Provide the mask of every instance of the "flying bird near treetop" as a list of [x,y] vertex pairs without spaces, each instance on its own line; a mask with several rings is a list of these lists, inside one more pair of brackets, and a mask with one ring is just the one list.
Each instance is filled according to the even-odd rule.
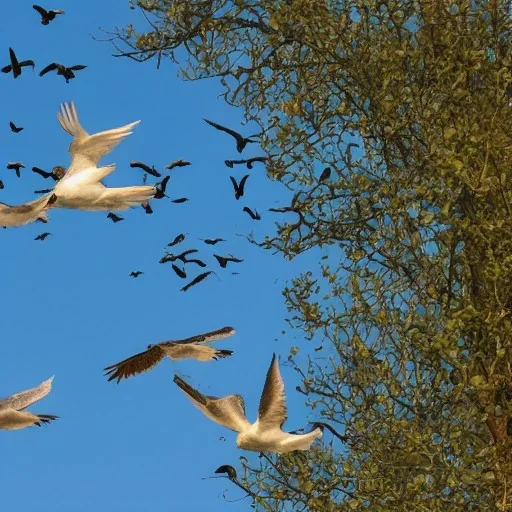
[[153,345],[149,345],[147,350],[104,369],[109,381],[116,379],[118,383],[124,378],[145,372],[151,369],[155,366],[167,356],[172,360],[189,359],[194,359],[198,361],[208,361],[215,359],[229,357],[234,352],[229,350],[220,350],[210,347],[206,344],[231,336],[236,332],[234,328],[229,326],[182,340],[164,342]]
[[74,72],[88,68],[84,65],[76,65],[67,67],[59,63],[53,62],[44,68],[39,74],[40,77],[44,76],[48,72],[56,70],[58,75],[60,75],[64,77],[67,83],[76,76]]
[[65,13],[63,12],[65,11],[52,9],[53,10],[47,10],[42,7],[38,5],[32,5],[33,9],[37,11],[41,16],[41,24],[43,25],[47,25],[56,18],[56,16],[60,14],[60,15]]
[[255,423],[249,423],[246,416],[244,398],[240,395],[234,394],[221,398],[203,395],[178,376],[174,376],[174,381],[200,411],[213,421],[238,433],[236,443],[238,447],[249,451],[285,453],[297,450],[308,450],[315,439],[322,436],[322,428],[317,428],[306,434],[293,434],[282,431],[282,427],[287,418],[286,400],[283,381],[280,373],[278,360],[274,354],[267,373],[259,407],[258,417]]
[[136,121],[121,127],[101,132],[91,135],[84,130],[79,121],[76,109],[73,103],[63,103],[61,107],[61,112],[57,114],[58,120],[63,129],[74,137],[68,149],[71,155],[71,164],[63,177],[55,186],[53,191],[57,198],[56,202],[51,206],[62,208],[71,208],[94,211],[117,211],[144,204],[156,195],[157,189],[153,186],[138,186],[115,188],[107,187],[100,181],[114,171],[115,165],[97,168],[100,159],[114,149],[121,140],[132,133],[131,130],[141,121]]
[[48,423],[58,418],[58,416],[43,414],[35,414],[25,411],[26,408],[45,397],[51,391],[53,378],[52,376],[38,386],[21,392],[16,393],[6,398],[0,400],[0,430],[17,430],[36,425],[40,427],[43,424]]
[[244,137],[236,131],[230,129],[211,121],[204,119],[204,121],[218,130],[227,133],[236,139],[236,147],[238,152],[241,153],[248,143],[256,143],[257,141],[251,139],[257,135],[253,135],[249,137]]

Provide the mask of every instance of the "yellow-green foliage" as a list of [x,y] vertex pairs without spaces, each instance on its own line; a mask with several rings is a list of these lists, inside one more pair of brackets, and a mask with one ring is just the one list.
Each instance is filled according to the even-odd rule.
[[[323,347],[302,371],[309,405],[349,436],[350,443],[327,443],[309,453],[263,458],[260,468],[250,468],[244,459],[245,483],[253,493],[257,510],[382,511],[512,510],[512,109],[509,103],[512,92],[512,16],[505,1],[320,0],[139,0],[138,5],[157,28],[141,34],[132,26],[118,32],[117,43],[127,43],[125,54],[140,61],[152,56],[186,57],[181,74],[190,79],[218,75],[226,88],[225,101],[245,108],[246,118],[258,122],[265,132],[263,147],[273,156],[267,173],[296,192],[284,219],[262,244],[290,258],[313,247],[332,246],[329,257],[310,273],[297,277],[284,291],[293,325],[304,330],[306,339],[320,340]],[[327,166],[332,168],[331,178],[319,184],[317,175]]]

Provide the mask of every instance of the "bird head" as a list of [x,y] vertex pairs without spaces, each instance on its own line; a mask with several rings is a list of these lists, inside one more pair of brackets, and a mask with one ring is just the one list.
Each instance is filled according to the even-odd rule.
[[63,178],[66,172],[66,170],[61,166],[56,166],[52,168],[52,174],[59,180]]

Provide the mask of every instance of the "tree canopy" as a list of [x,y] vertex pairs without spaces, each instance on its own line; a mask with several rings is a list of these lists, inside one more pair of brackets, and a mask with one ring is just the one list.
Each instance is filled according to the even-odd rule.
[[244,108],[245,117],[262,127],[261,144],[269,156],[267,175],[293,190],[293,200],[282,208],[283,219],[261,244],[290,258],[315,247],[330,246],[328,258],[291,282],[283,292],[289,308],[291,325],[304,331],[305,340],[321,341],[306,367],[297,363],[308,405],[349,438],[345,444],[334,438],[305,455],[265,456],[258,461],[241,458],[244,486],[252,492],[255,507],[262,510],[502,510],[512,510],[512,291],[511,182],[512,116],[510,100],[512,81],[511,16],[509,2],[489,1],[195,0],[140,0],[132,5],[142,11],[148,23],[114,30],[113,41],[121,55],[138,60],[168,57],[179,64],[184,79],[221,78],[226,103]]

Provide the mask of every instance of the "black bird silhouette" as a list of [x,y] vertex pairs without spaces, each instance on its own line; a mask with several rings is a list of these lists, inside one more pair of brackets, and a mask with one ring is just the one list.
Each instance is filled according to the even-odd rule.
[[236,179],[230,175],[230,179],[233,185],[235,193],[235,199],[239,201],[240,197],[244,195],[244,190],[245,184],[249,176],[250,175],[245,175],[240,182],[241,183],[237,183]]
[[171,253],[167,253],[165,256],[160,259],[159,263],[173,262],[179,259],[180,260],[184,263],[187,263],[187,255],[195,253],[199,251],[196,249],[189,249],[177,255]]
[[114,223],[120,222],[121,221],[125,219],[121,217],[112,212],[109,212],[107,216],[107,218],[111,219],[113,222]]
[[183,203],[188,201],[189,199],[185,197],[183,197],[181,198],[176,199],[170,201],[172,202],[175,203]]
[[11,170],[15,170],[17,177],[21,177],[20,169],[26,167],[20,162],[8,162],[7,167],[7,169]]
[[34,193],[37,194],[44,194],[48,193],[52,191],[52,189],[43,189],[39,190],[35,190]]
[[174,271],[180,278],[185,279],[187,276],[186,272],[173,263],[172,266],[172,268]]
[[185,240],[185,235],[186,234],[182,233],[178,235],[177,235],[173,240],[166,245],[169,247],[171,247],[180,243]]
[[140,205],[145,209],[146,214],[153,214],[153,211],[149,203],[145,204]]
[[67,67],[59,63],[53,62],[44,68],[39,74],[40,77],[44,76],[47,73],[56,70],[58,75],[60,75],[64,77],[67,83],[76,76],[74,72],[88,68],[84,65],[76,65],[69,67]]
[[182,167],[186,166],[191,165],[191,162],[181,159],[179,160],[177,160],[166,166],[166,169],[172,170],[173,168],[178,167]]
[[184,262],[187,263],[194,263],[198,265],[203,268],[204,268],[207,266],[202,260],[196,259],[188,259]]
[[0,180],[0,190],[3,189],[4,189],[4,184],[2,180]]
[[36,167],[32,167],[32,171],[40,175],[44,178],[47,179],[51,177],[52,178],[56,181],[59,181],[64,176],[66,171],[63,167],[59,166],[54,166],[56,167],[53,167],[51,172],[44,171],[43,169]]
[[13,75],[15,79],[23,72],[21,68],[27,66],[31,66],[34,70],[35,64],[33,60],[28,60],[20,62],[18,60],[13,49],[9,47],[10,60],[11,64],[4,67],[0,70],[5,73],[13,72]]
[[131,161],[130,163],[130,167],[133,168],[139,168],[143,170],[147,173],[155,177],[161,177],[161,173],[160,173],[156,170],[154,166],[149,166],[139,161]]
[[128,275],[131,277],[136,278],[143,274],[145,272],[139,271],[133,271]]
[[213,239],[199,239],[205,242],[206,244],[210,245],[214,245],[218,243],[218,242],[222,242],[225,241],[224,239],[220,238],[217,238]]
[[225,160],[224,162],[227,167],[232,168],[236,164],[246,164],[247,169],[252,169],[253,167],[253,163],[257,162],[261,162],[264,163],[267,161],[268,157],[254,157],[249,159],[235,160]]
[[331,169],[330,167],[326,167],[321,174],[318,181],[321,182],[326,180],[329,179],[329,178],[331,174]]
[[238,152],[241,153],[245,147],[249,143],[255,143],[258,141],[251,140],[251,137],[254,137],[255,135],[245,138],[242,135],[235,131],[230,129],[211,121],[204,119],[205,123],[206,122],[218,130],[222,131],[227,133],[236,139],[236,147]]
[[22,127],[18,127],[11,121],[9,124],[12,132],[17,133],[21,132],[24,128]]
[[157,190],[154,196],[155,199],[160,199],[164,197],[167,197],[165,193],[168,182],[170,179],[170,175],[168,175],[160,182],[155,185]]
[[186,292],[189,288],[197,284],[202,281],[211,274],[215,272],[212,271],[207,271],[197,276],[190,282],[182,288],[181,289],[180,291]]
[[213,256],[216,258],[219,264],[222,268],[226,268],[228,262],[240,263],[244,261],[244,260],[233,257],[232,256],[226,257],[214,254]]
[[228,478],[231,480],[235,480],[237,479],[237,475],[236,471],[234,467],[230,465],[223,465],[218,468],[215,471],[216,474],[220,474],[223,473],[227,474]]
[[41,24],[43,25],[47,25],[52,21],[54,20],[56,16],[60,14],[64,14],[64,11],[60,10],[50,10],[48,11],[42,7],[38,5],[33,5],[33,9],[35,9],[41,16]]
[[52,233],[46,232],[43,233],[37,236],[34,240],[40,240],[42,241],[46,239]]
[[256,209],[254,213],[249,207],[245,206],[243,209],[243,211],[248,213],[250,217],[254,220],[261,220],[261,217],[259,213],[258,213]]

